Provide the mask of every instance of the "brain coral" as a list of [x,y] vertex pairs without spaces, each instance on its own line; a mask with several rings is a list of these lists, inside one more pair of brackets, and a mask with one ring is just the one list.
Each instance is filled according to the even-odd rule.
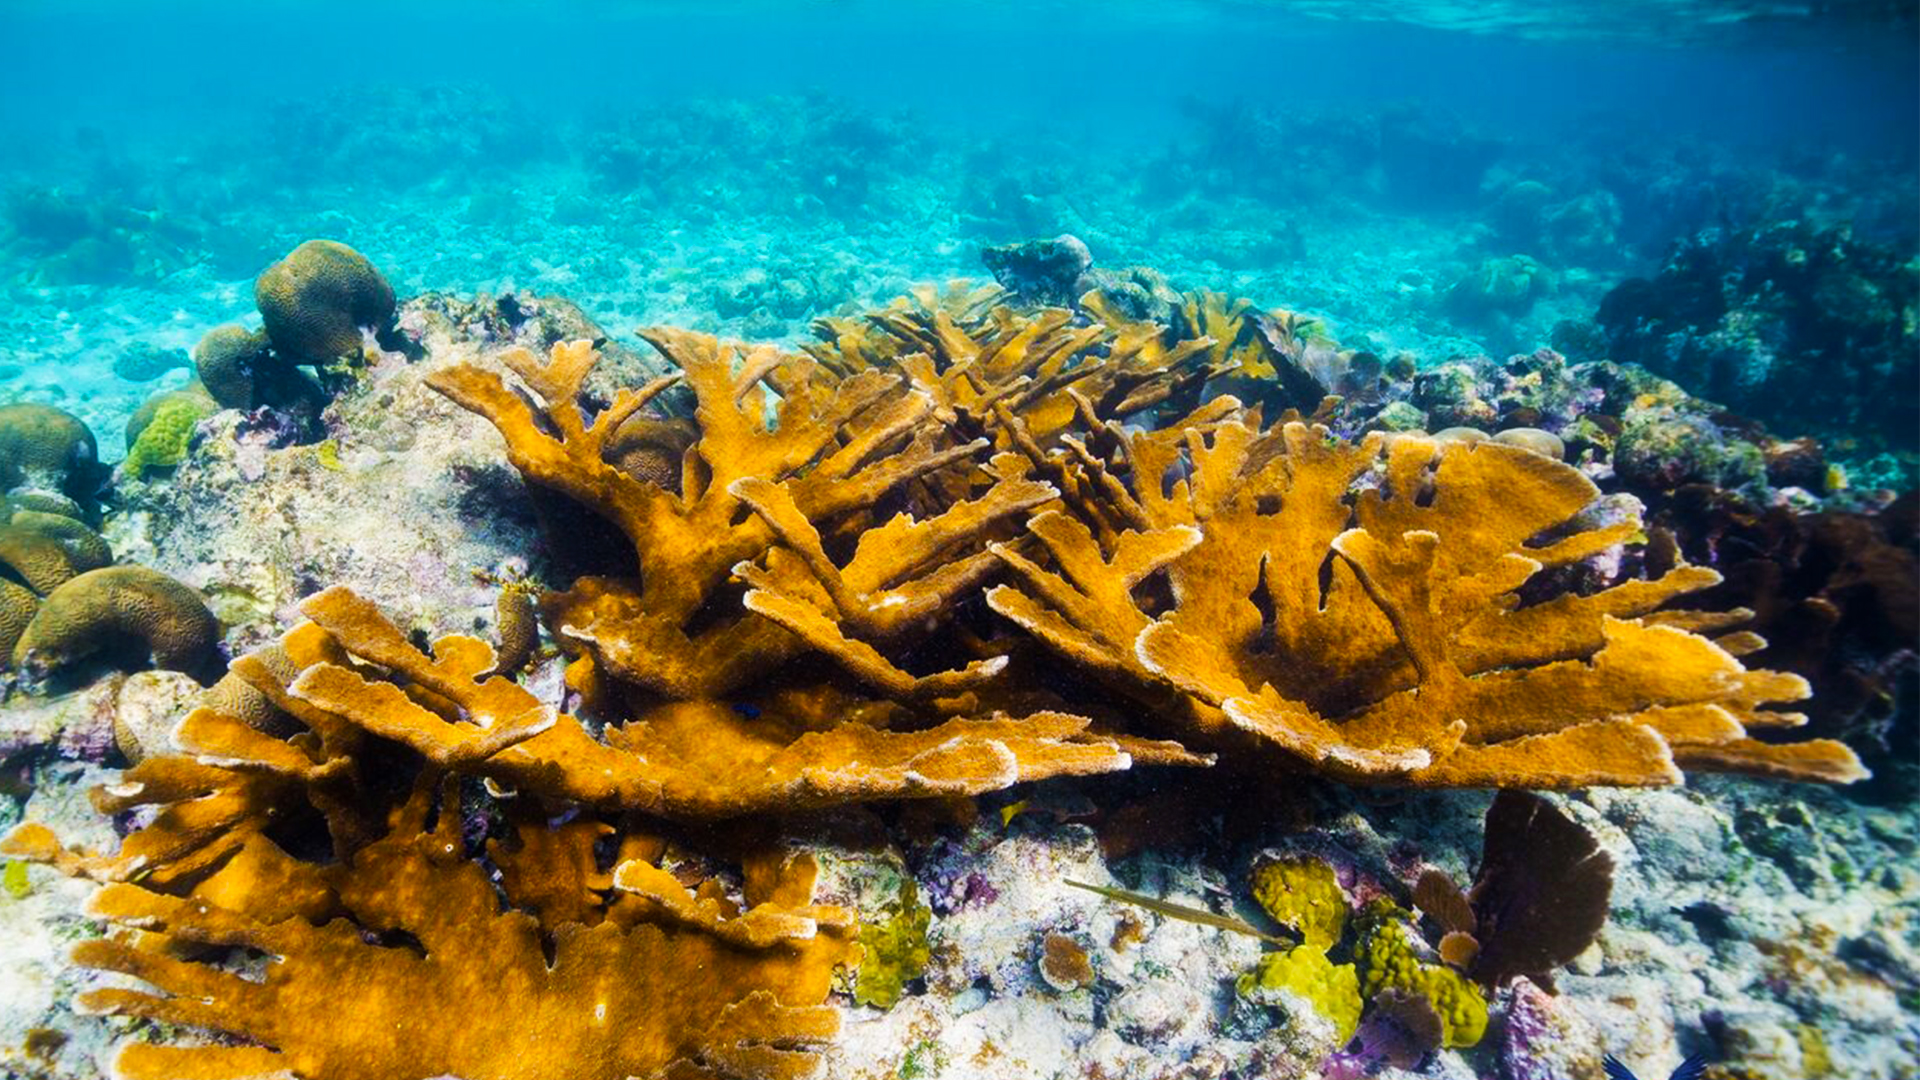
[[76,571],[83,572],[104,566],[112,561],[112,552],[106,540],[80,520],[65,514],[16,507],[11,514],[10,527],[56,541],[65,549]]
[[0,578],[0,645],[10,659],[15,645],[38,609],[40,599],[29,589],[13,581]]
[[256,383],[274,361],[265,331],[250,331],[236,324],[228,324],[209,330],[195,346],[193,356],[198,379],[207,394],[222,407],[246,409],[253,407],[257,402]]
[[0,525],[0,569],[38,594],[45,595],[72,578],[79,572],[72,554],[67,547],[57,540],[26,529]]
[[195,428],[210,412],[209,404],[189,394],[175,394],[158,403],[129,446],[122,468],[129,476],[142,477],[151,469],[176,467],[186,458]]
[[187,385],[176,390],[164,391],[150,396],[131,414],[123,430],[125,444],[130,447],[135,443],[162,406],[177,400],[186,400],[196,403],[207,415],[221,407],[197,378]]
[[93,570],[73,578],[51,591],[15,645],[14,664],[30,679],[39,679],[58,668],[129,638],[140,643],[157,667],[196,673],[212,658],[220,627],[196,591],[157,571],[138,566],[117,566]]
[[64,514],[25,508],[21,505],[48,505],[47,501],[37,498],[8,499],[0,505],[0,564],[0,667],[10,665],[16,643],[40,607],[40,598],[79,574],[111,563],[113,554],[107,542],[79,519]]
[[95,436],[82,420],[58,408],[40,404],[20,403],[0,406],[0,485],[9,490],[22,487],[46,490],[84,499],[92,495],[91,486],[98,476],[98,454]]
[[255,299],[274,349],[297,363],[322,363],[344,356],[358,356],[362,346],[361,327],[379,329],[392,321],[396,300],[391,286],[366,258],[345,244],[327,240],[309,240],[267,269],[256,282]]

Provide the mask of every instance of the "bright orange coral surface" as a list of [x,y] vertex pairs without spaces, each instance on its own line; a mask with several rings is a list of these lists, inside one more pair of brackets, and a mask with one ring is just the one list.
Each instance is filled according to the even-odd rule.
[[[273,922],[194,897],[171,896],[128,883],[109,886],[95,897],[91,912],[117,926],[140,929],[84,943],[74,951],[77,963],[134,975],[159,991],[99,989],[82,996],[82,1009],[202,1027],[246,1039],[256,1046],[162,1046],[135,1042],[122,1049],[115,1071],[134,1080],[290,1075],[322,1080],[370,1080],[451,1075],[484,1080],[598,1078],[634,1076],[788,1078],[813,1071],[811,1048],[834,1036],[839,1016],[823,1007],[834,967],[854,959],[850,911],[807,904],[814,872],[810,856],[790,861],[749,893],[747,910],[737,911],[722,897],[699,898],[650,864],[629,861],[614,872],[613,883],[643,896],[642,919],[563,924],[546,935],[533,916],[500,908],[484,869],[460,853],[458,814],[443,804],[437,826],[426,828],[432,788],[424,786],[394,814],[391,832],[327,873],[343,916],[319,926],[297,916]],[[181,945],[240,946],[269,956],[262,978],[250,978],[183,956]]]
[[[1748,633],[1715,642],[1701,633],[1739,620],[1659,610],[1718,576],[1692,566],[1582,594],[1546,585],[1555,571],[1637,541],[1638,520],[1585,521],[1599,493],[1578,470],[1522,447],[1376,435],[1348,444],[1297,420],[1264,426],[1259,411],[1220,397],[1147,431],[1121,422],[1190,392],[1189,360],[1208,354],[1207,373],[1248,366],[1259,341],[1234,328],[1235,349],[1107,314],[1118,326],[1057,311],[1020,312],[954,289],[822,330],[829,340],[802,357],[673,330],[647,333],[692,389],[697,436],[684,454],[677,491],[616,469],[601,457],[601,434],[665,391],[665,381],[617,400],[589,424],[577,393],[593,357],[584,343],[557,346],[545,363],[521,351],[504,358],[545,404],[539,408],[477,363],[436,374],[441,391],[495,422],[527,478],[569,494],[622,529],[636,550],[637,579],[585,579],[546,604],[555,633],[580,655],[578,686],[624,685],[628,724],[606,738],[686,747],[682,729],[740,745],[774,770],[831,715],[816,687],[803,710],[769,695],[784,664],[811,652],[838,667],[841,714],[884,718],[859,739],[864,761],[905,760],[878,749],[912,728],[1001,738],[1013,728],[967,728],[958,717],[994,708],[994,722],[1026,727],[1054,749],[1030,748],[1038,772],[1095,772],[1100,766],[1060,741],[1152,736],[1231,755],[1231,767],[1312,769],[1350,782],[1527,787],[1675,783],[1684,768],[1835,781],[1863,775],[1853,756],[1835,742],[1761,743],[1747,731],[1801,722],[1772,706],[1806,696],[1801,679],[1742,668]],[[533,757],[567,796],[641,802],[633,793],[584,791],[586,770],[549,738],[499,758]],[[1188,302],[1193,326],[1239,327],[1251,314],[1204,295]],[[1037,671],[1063,662],[1084,670],[1099,690],[1066,700]],[[316,702],[372,728],[401,710],[339,696]],[[767,716],[742,725],[725,704],[745,695]],[[974,616],[977,595],[1028,638]],[[881,785],[933,794],[905,771]],[[1062,713],[1089,719],[1078,735],[1060,728]],[[959,655],[965,663],[927,670],[927,657]],[[321,678],[309,675],[295,692],[322,695]],[[883,793],[854,783],[846,798]],[[1127,745],[1164,761],[1171,751]]]

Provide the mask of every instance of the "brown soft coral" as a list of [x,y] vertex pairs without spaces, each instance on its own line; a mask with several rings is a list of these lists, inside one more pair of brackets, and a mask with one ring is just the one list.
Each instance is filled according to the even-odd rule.
[[[1683,627],[1713,623],[1708,617],[1651,613],[1666,600],[1718,580],[1712,572],[1682,566],[1661,579],[1523,605],[1519,590],[1539,571],[1596,555],[1635,536],[1638,521],[1580,530],[1566,524],[1598,494],[1577,470],[1517,448],[1375,437],[1350,445],[1296,422],[1263,432],[1237,417],[1209,418],[1133,439],[1128,452],[1130,514],[1145,525],[1101,544],[1083,523],[1063,515],[1035,519],[1034,530],[1053,557],[1057,573],[1008,548],[997,549],[1027,585],[993,589],[989,603],[1071,658],[1151,694],[1179,691],[1188,736],[1242,741],[1283,752],[1288,760],[1352,782],[1430,785],[1559,787],[1676,782],[1680,767],[1845,781],[1864,774],[1850,750],[1826,740],[1770,746],[1746,737],[1747,726],[1791,726],[1803,718],[1762,707],[1807,696],[1799,677],[1744,670],[1731,653]],[[1164,567],[1174,604],[1151,615],[1136,604],[1131,584]]]

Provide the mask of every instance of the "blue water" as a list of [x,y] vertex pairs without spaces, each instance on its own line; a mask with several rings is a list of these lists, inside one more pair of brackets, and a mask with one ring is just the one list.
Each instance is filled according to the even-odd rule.
[[[980,274],[981,246],[1073,231],[1104,265],[1151,264],[1185,287],[1212,287],[1324,316],[1344,340],[1436,358],[1458,351],[1530,351],[1562,320],[1588,317],[1612,284],[1652,270],[1673,241],[1734,218],[1802,215],[1914,251],[1920,102],[1911,11],[1879,4],[1816,19],[1782,5],[1104,4],[907,3],[321,5],[305,3],[74,4],[10,1],[0,11],[0,195],[0,396],[57,403],[84,416],[116,457],[120,422],[147,395],[186,380],[184,367],[142,382],[113,374],[130,349],[182,354],[209,326],[251,316],[251,277],[302,239],[327,235],[366,252],[403,293],[526,288],[571,296],[620,334],[657,320],[793,341],[812,316],[885,299],[912,281]],[[1464,319],[1438,298],[1480,259],[1513,253],[1493,217],[1501,192],[1523,178],[1546,183],[1557,205],[1586,198],[1603,220],[1584,236],[1533,253],[1557,278],[1556,292],[1523,314]],[[1376,145],[1386,122],[1471,160],[1393,161]],[[801,284],[779,311],[759,302],[758,274]]]

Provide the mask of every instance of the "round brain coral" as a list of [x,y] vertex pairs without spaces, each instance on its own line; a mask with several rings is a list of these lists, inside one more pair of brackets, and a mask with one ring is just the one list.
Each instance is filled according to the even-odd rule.
[[391,322],[397,301],[390,285],[366,258],[345,244],[327,240],[309,240],[267,269],[255,283],[256,303],[274,348],[296,363],[322,363],[344,355],[357,356],[361,350],[361,327],[381,328]]
[[222,407],[248,409],[258,403],[257,382],[274,362],[267,333],[260,330],[250,331],[237,324],[227,324],[208,331],[195,346],[193,356],[196,372],[207,394]]
[[9,493],[4,500],[4,509],[0,509],[0,517],[9,511],[30,510],[62,516],[83,522],[86,518],[85,510],[72,498],[56,492],[23,490]]
[[72,551],[58,540],[29,530],[8,525],[0,527],[0,569],[11,579],[17,580],[39,595],[46,595],[79,573]]
[[98,454],[95,436],[82,420],[63,410],[42,404],[19,403],[0,406],[0,484],[8,490],[23,487],[41,489],[85,498],[98,469]]
[[84,523],[70,515],[15,507],[8,527],[55,541],[63,547],[76,572],[83,572],[108,565],[113,558],[110,546],[102,536]]
[[83,573],[50,592],[26,628],[13,651],[15,665],[28,679],[39,679],[67,664],[124,641],[139,641],[156,667],[196,674],[213,656],[220,626],[199,595],[191,588],[158,571],[136,566],[114,566]]

